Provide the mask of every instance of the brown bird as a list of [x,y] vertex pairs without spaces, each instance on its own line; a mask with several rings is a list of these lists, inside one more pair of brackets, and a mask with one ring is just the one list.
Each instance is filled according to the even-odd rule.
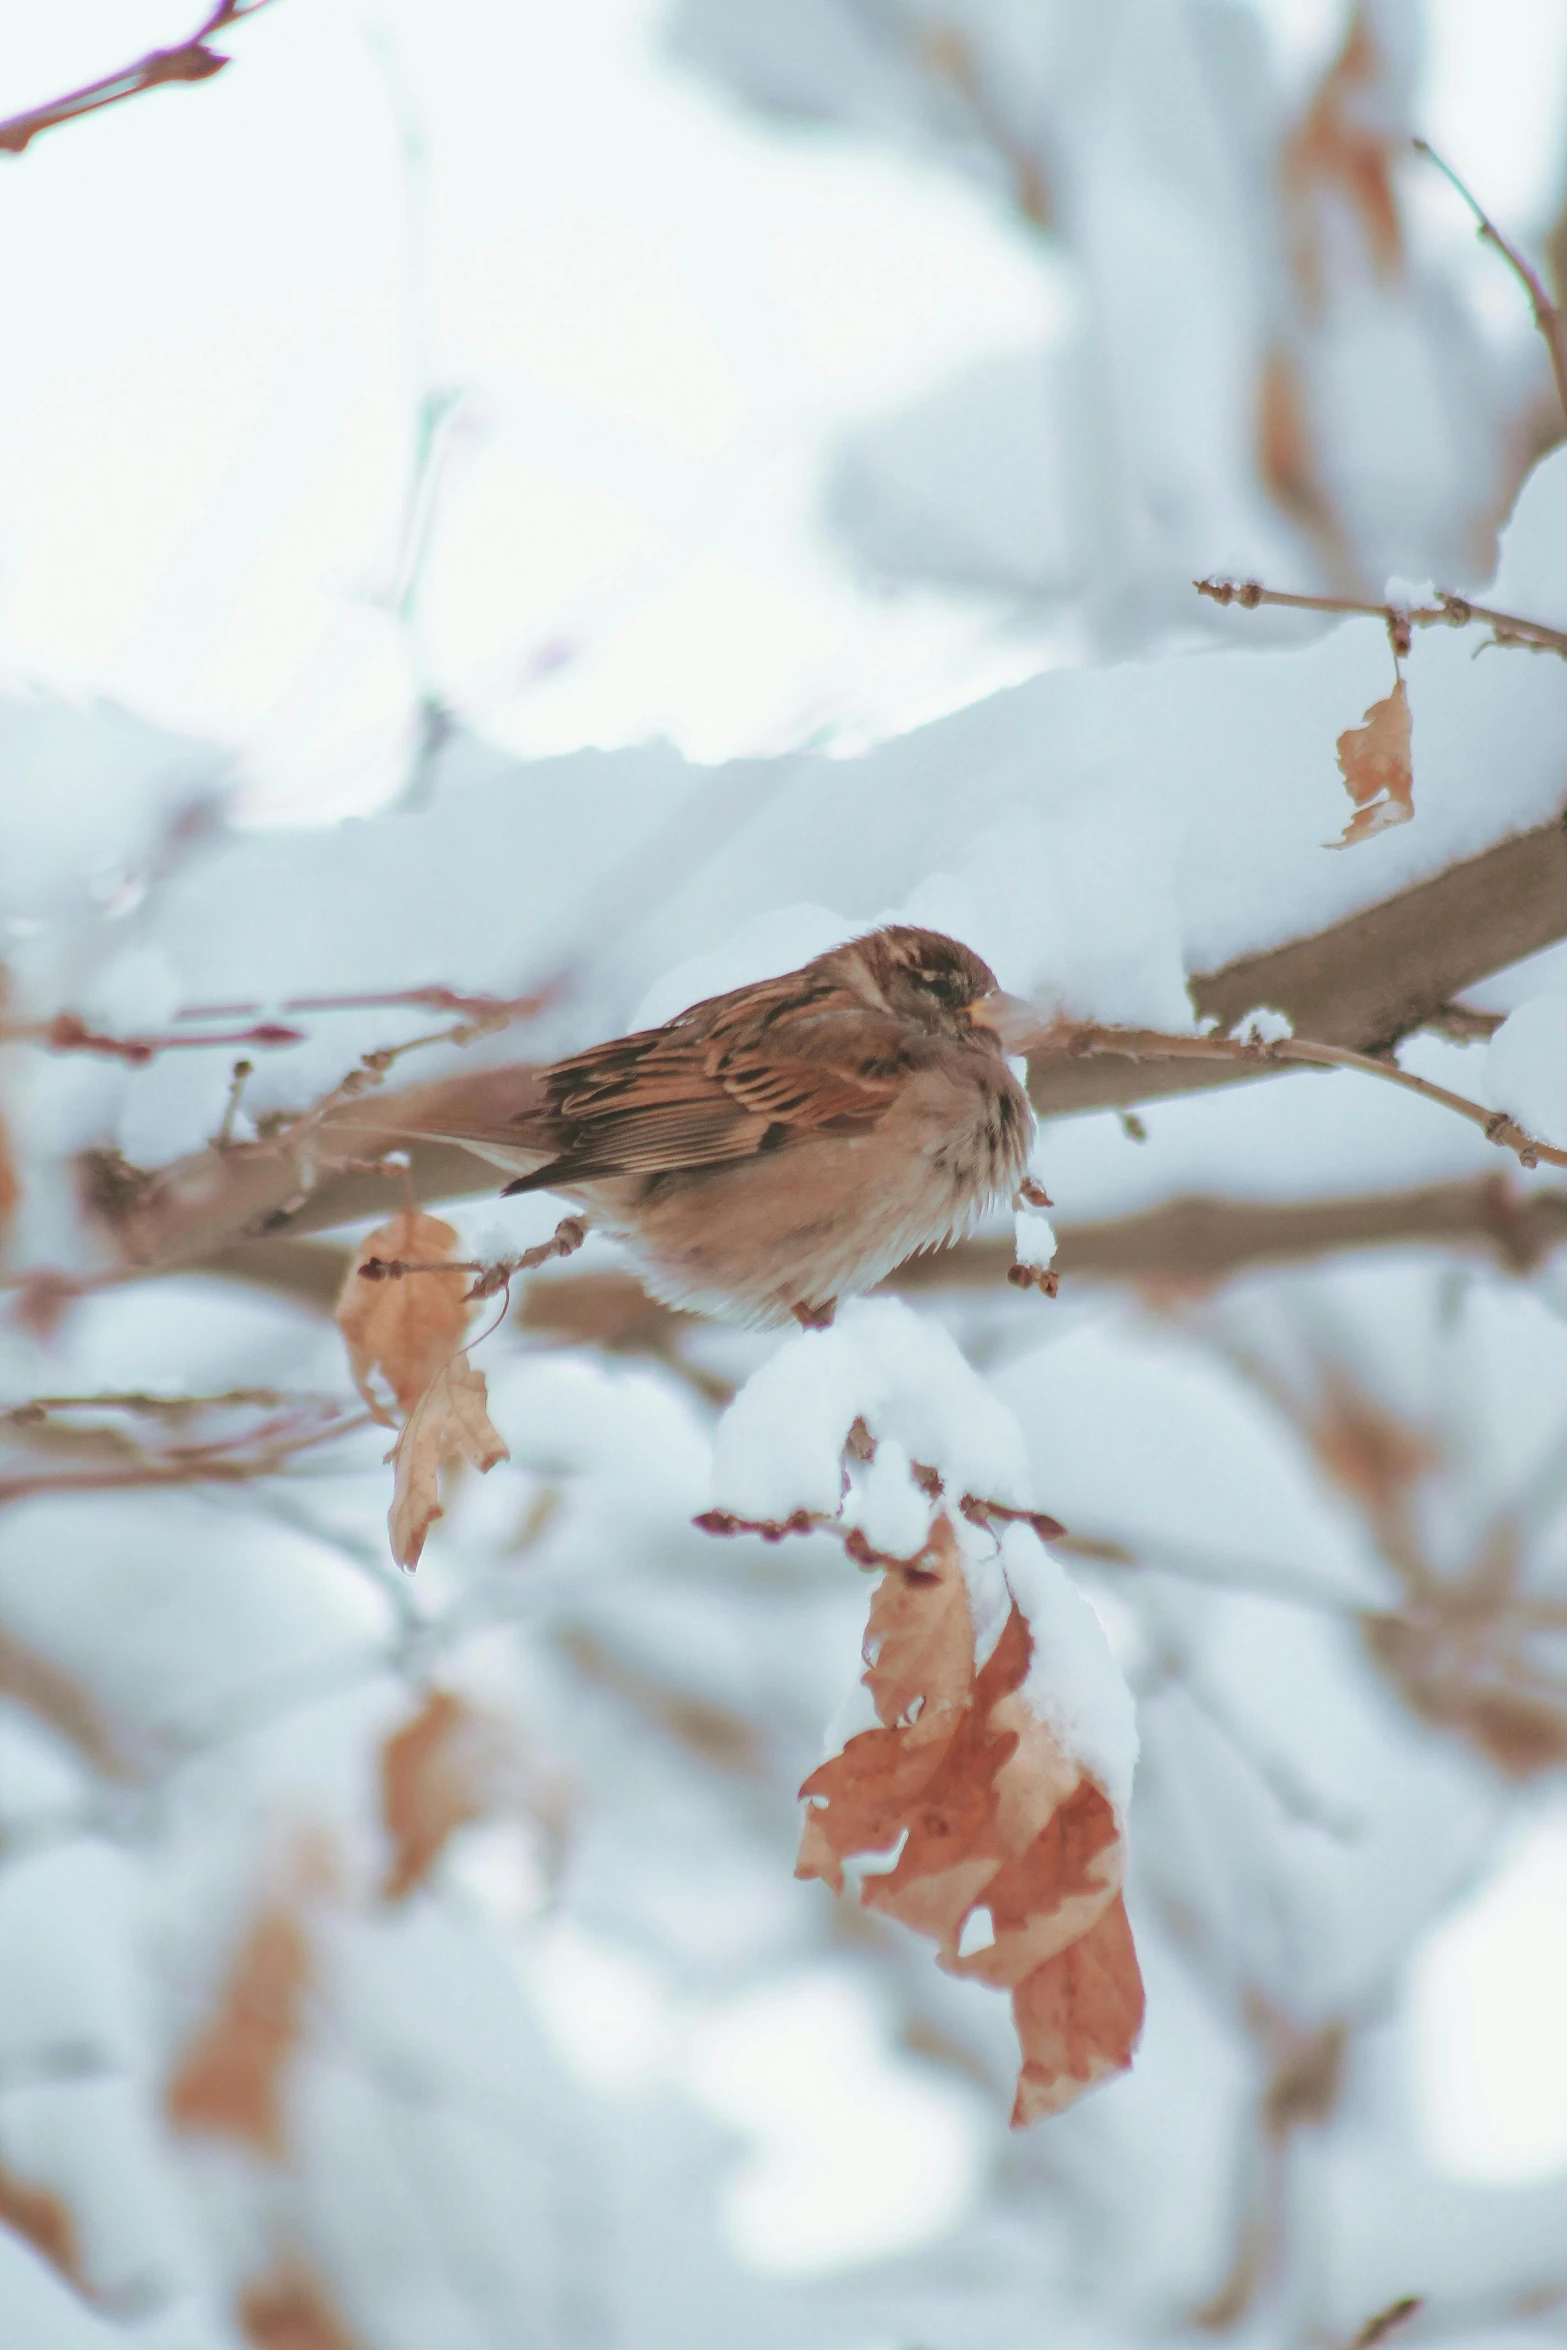
[[581,1203],[593,1224],[633,1244],[654,1295],[673,1305],[755,1324],[825,1324],[838,1298],[870,1289],[910,1255],[958,1236],[998,1196],[1013,1194],[1024,1174],[1033,1126],[1029,1104],[1004,1055],[1041,1024],[1038,1012],[1001,992],[987,964],[955,939],[899,924],[874,931],[791,972],[697,1003],[661,1027],[595,1046],[532,1074],[528,1102],[504,1122],[442,1125],[442,1135],[520,1173],[506,1194],[549,1190]]

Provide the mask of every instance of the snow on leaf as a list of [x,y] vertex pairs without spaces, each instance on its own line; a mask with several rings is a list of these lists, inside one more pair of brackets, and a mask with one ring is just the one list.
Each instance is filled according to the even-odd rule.
[[167,2087],[166,2108],[175,2127],[229,2137],[276,2161],[287,2151],[282,2091],[287,2065],[300,2039],[314,1968],[300,1907],[280,1897],[260,1907],[232,1960],[215,2016],[188,2046]]
[[450,1465],[466,1461],[484,1473],[509,1456],[507,1447],[488,1417],[486,1380],[464,1355],[454,1355],[434,1376],[410,1412],[390,1456],[395,1471],[394,1496],[388,1521],[393,1556],[401,1566],[416,1568],[430,1525],[443,1514],[439,1474]]
[[381,1752],[381,1809],[394,1852],[381,1889],[387,1902],[402,1900],[427,1879],[448,1838],[460,1827],[489,1815],[503,1802],[518,1776],[516,1737],[503,1719],[483,1712],[448,1690],[432,1690],[418,1714],[389,1738]]
[[396,1424],[370,1387],[371,1372],[379,1368],[406,1416],[465,1337],[469,1310],[464,1300],[470,1279],[462,1272],[430,1272],[367,1280],[360,1269],[371,1261],[426,1265],[450,1262],[457,1247],[457,1232],[442,1220],[407,1209],[374,1230],[362,1242],[344,1282],[334,1316],[344,1337],[356,1386],[377,1419],[388,1425]]
[[0,2224],[25,2240],[79,2291],[86,2294],[90,2289],[82,2264],[77,2228],[70,2210],[56,2195],[25,2180],[0,2161]]
[[1142,2017],[1142,1985],[1120,1901],[1125,1852],[1116,1813],[1105,1792],[1064,1749],[1022,1696],[1034,1650],[1027,1620],[1014,1599],[997,1642],[980,1664],[958,1532],[943,1512],[920,1559],[888,1565],[872,1602],[864,1652],[879,1727],[858,1733],[805,1781],[806,1816],[796,1873],[844,1888],[846,1863],[894,1853],[893,1862],[859,1872],[859,1899],[937,1942],[941,1967],[1011,1990],[1024,2060],[1014,2124],[1060,2109],[1099,2078],[1128,2064]]
[[283,2262],[251,2282],[240,2293],[235,2315],[242,2335],[257,2350],[360,2350],[360,2337],[351,2331],[320,2280],[292,2261]]
[[1405,682],[1401,676],[1391,694],[1367,708],[1362,724],[1338,736],[1337,762],[1357,811],[1335,847],[1353,845],[1385,829],[1410,821],[1414,815],[1411,752],[1411,718]]

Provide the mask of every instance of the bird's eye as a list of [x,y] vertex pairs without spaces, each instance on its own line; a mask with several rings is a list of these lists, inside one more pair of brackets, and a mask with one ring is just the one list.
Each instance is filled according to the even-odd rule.
[[956,974],[921,969],[917,975],[922,984],[946,1007],[955,1008],[967,1000],[967,991],[963,981]]

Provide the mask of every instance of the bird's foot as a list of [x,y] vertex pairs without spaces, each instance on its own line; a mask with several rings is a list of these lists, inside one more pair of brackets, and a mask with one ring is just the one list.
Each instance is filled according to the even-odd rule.
[[562,1219],[550,1239],[524,1252],[512,1267],[513,1271],[528,1271],[553,1260],[570,1256],[583,1246],[590,1227],[589,1219],[582,1216],[573,1215]]
[[822,1331],[832,1326],[836,1310],[836,1299],[830,1299],[823,1304],[812,1305],[804,1301],[796,1301],[790,1309],[799,1326],[804,1330]]

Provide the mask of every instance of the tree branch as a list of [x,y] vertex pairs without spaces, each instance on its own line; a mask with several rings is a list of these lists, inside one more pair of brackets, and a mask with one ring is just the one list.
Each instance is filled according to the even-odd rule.
[[175,48],[149,51],[134,63],[38,107],[0,121],[0,151],[20,155],[41,132],[126,100],[159,85],[210,79],[230,63],[230,58],[206,46],[213,35],[232,26],[270,4],[270,0],[220,0],[194,34]]
[[[1218,1037],[1142,1038],[1135,1059],[1118,1051],[1069,1049],[1072,1031],[1045,1038],[1029,1057],[1029,1094],[1044,1118],[1114,1108],[1194,1090],[1282,1074],[1288,1063],[1234,1043],[1225,1033],[1259,1004],[1277,1008],[1310,1044],[1370,1059],[1429,1022],[1451,1033],[1455,998],[1487,976],[1567,936],[1567,829],[1553,819],[1309,936],[1245,956],[1190,981],[1195,1010],[1218,1026]],[[407,1156],[406,1183],[420,1203],[479,1196],[497,1187],[493,1170],[469,1151],[431,1136],[500,1122],[524,1107],[537,1065],[524,1063],[456,1074],[423,1086],[355,1098],[340,1088],[276,1136],[198,1153],[152,1173],[131,1167],[110,1152],[87,1154],[78,1164],[85,1205],[114,1250],[123,1277],[202,1263],[235,1275],[245,1250],[284,1230],[294,1239],[386,1212],[388,1172],[379,1163],[394,1147]],[[1380,1061],[1374,1073],[1422,1091],[1426,1085]]]
[[[1058,1223],[1056,1264],[1065,1280],[1183,1288],[1213,1286],[1248,1270],[1310,1261],[1339,1252],[1420,1245],[1482,1257],[1508,1273],[1526,1274],[1567,1241],[1567,1188],[1519,1190],[1502,1173],[1393,1192],[1278,1203],[1196,1194],[1130,1216],[1087,1223]],[[516,1310],[519,1328],[559,1343],[668,1356],[695,1318],[654,1301],[630,1272],[598,1269],[528,1282]],[[249,1282],[323,1312],[332,1310],[354,1253],[333,1243],[281,1234],[219,1252],[195,1269],[218,1277]],[[1014,1250],[1008,1239],[970,1240],[908,1260],[883,1286],[901,1293],[956,1289],[1004,1290]]]

